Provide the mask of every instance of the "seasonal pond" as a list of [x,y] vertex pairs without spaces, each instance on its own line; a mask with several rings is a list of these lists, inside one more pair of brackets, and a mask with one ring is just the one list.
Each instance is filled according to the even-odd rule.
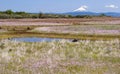
[[[28,42],[41,42],[45,41],[45,42],[58,41],[63,39],[57,38],[45,38],[33,37],[22,37],[20,38],[12,38],[9,40],[15,41]],[[67,40],[71,40],[69,39],[64,39]]]

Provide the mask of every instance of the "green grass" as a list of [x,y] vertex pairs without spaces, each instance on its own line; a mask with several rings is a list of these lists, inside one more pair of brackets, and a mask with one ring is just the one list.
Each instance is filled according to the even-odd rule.
[[40,33],[34,32],[16,32],[12,31],[14,32],[2,33],[0,33],[0,39],[10,38],[19,37],[42,37],[55,38],[63,38],[67,39],[65,38],[75,39],[88,40],[109,40],[113,39],[118,38],[120,39],[120,35],[95,35],[81,34],[76,34],[62,33],[52,33],[40,32],[42,33],[38,32]]
[[119,68],[120,62],[120,41],[117,39],[114,40],[106,41],[99,40],[101,41],[80,40],[80,41],[75,43],[68,41],[65,40],[48,42],[39,42],[33,43],[21,42],[6,40],[1,40],[0,43],[0,74],[17,74],[15,73],[22,74],[64,74],[119,74],[120,72],[120,66]]

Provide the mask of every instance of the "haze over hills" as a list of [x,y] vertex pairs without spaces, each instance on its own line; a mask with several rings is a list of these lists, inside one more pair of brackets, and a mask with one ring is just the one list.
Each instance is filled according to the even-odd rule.
[[101,13],[91,12],[86,12],[74,11],[75,12],[70,12],[62,13],[62,14],[75,16],[80,15],[85,15],[98,16],[102,14],[103,14],[107,16],[118,17],[120,17],[120,13],[114,12],[105,12]]

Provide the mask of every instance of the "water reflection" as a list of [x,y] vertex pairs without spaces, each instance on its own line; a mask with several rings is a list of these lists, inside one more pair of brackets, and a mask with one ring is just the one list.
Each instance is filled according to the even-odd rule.
[[62,39],[58,38],[43,38],[31,37],[24,37],[26,38],[22,37],[24,38],[13,38],[9,40],[12,40],[24,42],[40,42],[44,41],[48,42],[53,41],[58,41]]

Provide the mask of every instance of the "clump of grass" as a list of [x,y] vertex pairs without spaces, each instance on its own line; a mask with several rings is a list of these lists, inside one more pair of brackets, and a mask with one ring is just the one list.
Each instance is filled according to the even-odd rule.
[[31,28],[29,27],[27,27],[27,30],[31,30]]
[[41,42],[31,43],[21,42],[6,40],[2,40],[1,39],[0,44],[4,44],[4,48],[0,48],[0,74],[17,74],[15,73],[22,74],[62,74],[60,73],[69,74],[111,74],[119,74],[120,72],[119,64],[120,64],[120,42],[117,38],[116,40],[104,41],[96,41],[84,40],[80,40],[80,41],[75,43],[68,41],[65,40],[48,42]]

